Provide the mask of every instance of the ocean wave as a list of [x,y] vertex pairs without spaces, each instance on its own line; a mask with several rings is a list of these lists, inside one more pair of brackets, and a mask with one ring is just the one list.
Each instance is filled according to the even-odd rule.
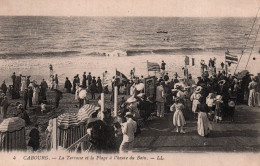
[[48,51],[50,52],[38,52],[22,53],[4,53],[0,54],[0,58],[3,59],[22,58],[31,57],[29,58],[36,57],[34,58],[41,57],[46,57],[61,56],[65,56],[75,54],[82,53],[79,51],[66,51],[54,52]]
[[[221,51],[225,52],[227,48],[225,47],[220,47],[202,48],[196,47],[192,48],[188,47],[185,47],[181,48],[170,48],[150,49],[129,49],[125,51],[124,50],[104,51],[92,51],[88,52],[72,51],[50,52],[52,51],[46,52],[39,52],[33,53],[35,52],[27,53],[4,53],[0,54],[0,59],[24,58],[28,57],[32,58],[45,57],[66,56],[71,55],[75,55],[77,54],[89,56],[94,56],[115,57],[133,56],[148,55],[157,55],[155,54],[161,55],[163,55],[190,54],[203,52],[210,51]],[[235,50],[241,50],[241,48],[235,47],[233,48],[229,48],[230,51]]]
[[[158,55],[182,54],[193,53],[197,53],[207,51],[221,51],[225,52],[227,48],[225,47],[219,47],[203,48],[199,48],[197,47],[193,48],[187,47],[183,47],[185,48],[177,48],[153,49],[131,49],[124,51],[120,50],[108,51],[95,51],[85,54],[88,56],[104,56],[113,57],[132,56],[145,55],[149,55],[154,54],[152,55],[160,54]],[[241,48],[230,48],[230,50],[238,50]]]

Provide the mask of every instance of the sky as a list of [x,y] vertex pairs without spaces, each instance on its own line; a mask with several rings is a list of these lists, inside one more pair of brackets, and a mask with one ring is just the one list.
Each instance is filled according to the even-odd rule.
[[114,16],[118,17],[123,16],[135,16],[180,17],[254,17],[256,14],[260,4],[260,0],[0,0],[0,15],[19,16]]

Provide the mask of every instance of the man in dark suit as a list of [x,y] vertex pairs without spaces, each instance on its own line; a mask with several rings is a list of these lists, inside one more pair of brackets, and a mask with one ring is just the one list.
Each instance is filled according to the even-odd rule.
[[27,107],[28,100],[29,98],[28,89],[26,87],[24,95],[24,108],[26,111]]
[[59,101],[62,99],[63,95],[62,97],[62,92],[60,90],[56,89],[55,90],[55,106],[57,109],[59,105]]
[[33,95],[33,91],[32,87],[29,87],[28,94],[29,103],[29,107],[32,107],[32,101]]

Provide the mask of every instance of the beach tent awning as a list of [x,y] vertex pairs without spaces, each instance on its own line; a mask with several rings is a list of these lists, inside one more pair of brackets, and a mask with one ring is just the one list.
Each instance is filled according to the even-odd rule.
[[3,121],[0,125],[0,132],[11,132],[19,130],[25,127],[25,121],[22,119],[18,117],[11,117],[13,118],[8,118],[4,120]]
[[77,118],[76,114],[70,113],[65,113],[61,115],[57,118],[57,121],[58,127],[62,127],[60,128],[66,129],[72,126],[78,126],[79,124],[79,122]]
[[79,109],[77,116],[78,120],[81,122],[85,122],[89,119],[87,118],[90,118],[92,114],[96,112],[100,107],[94,106],[96,105],[87,104],[83,106]]

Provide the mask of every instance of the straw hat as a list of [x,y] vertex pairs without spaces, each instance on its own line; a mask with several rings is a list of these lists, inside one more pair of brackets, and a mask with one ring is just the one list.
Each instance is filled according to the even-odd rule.
[[137,97],[142,98],[146,95],[143,93],[141,93],[137,95]]
[[22,108],[23,105],[22,104],[18,104],[17,108],[19,109]]
[[221,95],[217,95],[216,98],[217,101],[222,101],[222,96]]
[[226,81],[224,80],[222,80],[218,82],[221,86],[222,85],[226,83]]
[[131,97],[126,100],[127,103],[131,103],[136,102],[136,100],[133,96]]
[[126,117],[133,117],[133,114],[131,112],[127,112],[125,116]]
[[178,89],[181,88],[182,85],[180,83],[176,83],[174,86],[174,89]]
[[176,89],[171,89],[172,93],[173,92],[179,91]]
[[197,86],[195,91],[196,93],[200,93],[202,91],[202,87],[201,86]]

